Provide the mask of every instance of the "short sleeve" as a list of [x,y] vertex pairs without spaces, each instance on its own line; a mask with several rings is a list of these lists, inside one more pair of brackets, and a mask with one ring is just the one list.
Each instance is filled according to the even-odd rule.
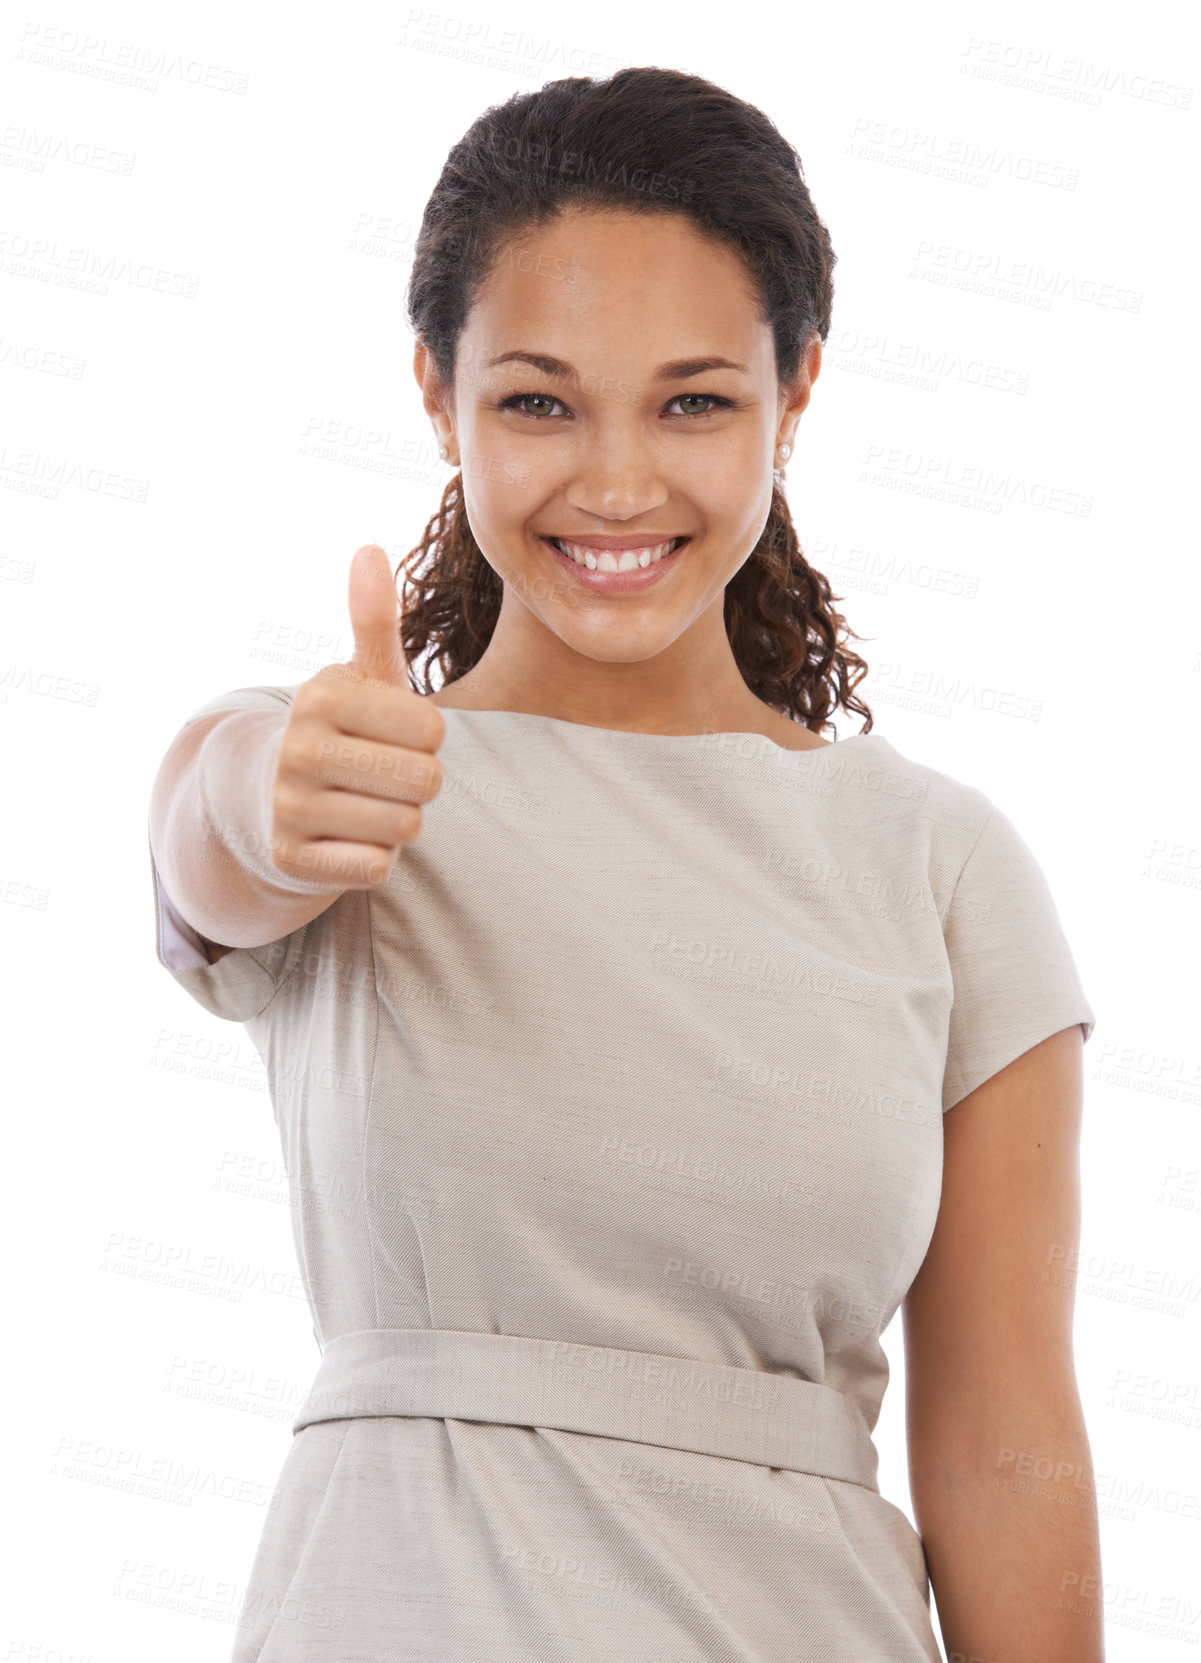
[[1095,1013],[1089,1004],[1047,880],[1033,853],[1010,819],[992,804],[958,878],[943,921],[943,934],[954,983],[943,1088],[943,1113],[1030,1048],[1059,1031],[1079,1022],[1085,1043],[1094,1031]]
[[[230,948],[211,961],[206,939],[183,918],[163,882],[147,838],[155,914],[155,940],[157,961],[190,996],[216,1017],[241,1023],[261,1014],[302,959],[311,924],[306,924],[278,941],[253,948]],[[219,695],[193,711],[180,726],[174,738],[196,719],[225,710],[274,709],[290,704],[294,687],[249,687]]]

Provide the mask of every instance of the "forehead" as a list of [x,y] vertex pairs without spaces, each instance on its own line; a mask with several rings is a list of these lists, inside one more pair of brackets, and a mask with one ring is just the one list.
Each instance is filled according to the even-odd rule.
[[518,347],[566,358],[577,364],[591,352],[626,361],[720,354],[764,369],[772,363],[771,331],[758,315],[758,303],[750,273],[736,253],[679,213],[582,212],[571,209],[545,225],[528,227],[506,239],[497,252],[463,331],[462,351],[478,364],[491,354]]

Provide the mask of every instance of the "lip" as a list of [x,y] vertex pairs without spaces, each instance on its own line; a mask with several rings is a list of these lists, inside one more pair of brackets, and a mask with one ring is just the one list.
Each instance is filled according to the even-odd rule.
[[[646,567],[623,573],[600,572],[580,566],[559,550],[550,536],[543,536],[543,540],[556,562],[579,584],[598,593],[611,594],[643,589],[663,579],[675,565],[691,540],[687,536],[676,550]],[[628,538],[611,541],[594,538],[569,538],[563,540],[617,553],[622,548],[638,549],[656,546],[670,538],[658,537],[649,540]]]

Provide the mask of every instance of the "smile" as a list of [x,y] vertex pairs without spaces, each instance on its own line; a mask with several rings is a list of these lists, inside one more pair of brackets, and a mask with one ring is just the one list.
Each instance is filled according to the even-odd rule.
[[560,567],[582,586],[600,594],[619,594],[641,589],[664,580],[677,564],[680,552],[691,539],[686,536],[626,549],[598,549],[589,545],[547,536],[543,538]]
[[598,571],[612,573],[631,572],[658,562],[676,550],[686,539],[674,538],[655,545],[612,551],[572,542],[564,539],[551,538],[553,545],[576,564]]

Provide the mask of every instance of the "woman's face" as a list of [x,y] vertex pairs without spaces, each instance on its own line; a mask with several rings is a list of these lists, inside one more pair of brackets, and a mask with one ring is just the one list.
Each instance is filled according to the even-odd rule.
[[[791,442],[820,364],[820,340],[812,334],[797,383],[784,391],[778,386],[771,329],[758,318],[751,281],[737,257],[680,215],[571,211],[509,243],[495,261],[460,338],[452,401],[439,386],[430,355],[419,345],[415,365],[438,436],[461,471],[466,512],[480,549],[505,586],[498,628],[472,678],[500,688],[497,666],[522,666],[523,680],[543,671],[586,697],[594,691],[612,708],[612,694],[653,695],[658,684],[720,674],[728,692],[736,675],[723,620],[724,588],[749,557],[768,518],[778,444]],[[649,547],[686,537],[673,559],[637,569],[640,586],[619,588],[555,551],[551,538],[643,539]],[[695,361],[721,358],[729,363],[698,368]]]

